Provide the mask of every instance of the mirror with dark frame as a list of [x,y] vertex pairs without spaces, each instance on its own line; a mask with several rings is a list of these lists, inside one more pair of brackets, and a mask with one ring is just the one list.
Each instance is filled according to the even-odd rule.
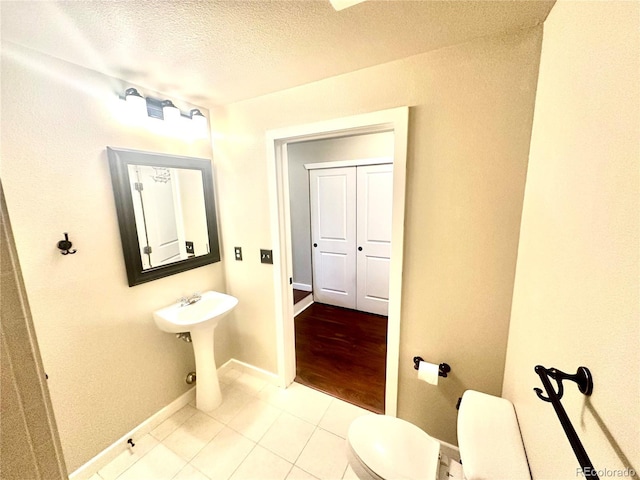
[[116,208],[129,287],[195,268],[220,261],[219,246],[211,164],[209,160],[196,158],[107,147],[107,152],[110,168]]

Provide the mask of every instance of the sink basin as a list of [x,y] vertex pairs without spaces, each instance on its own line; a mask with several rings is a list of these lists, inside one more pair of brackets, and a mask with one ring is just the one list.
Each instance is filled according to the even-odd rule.
[[154,321],[160,330],[171,333],[177,333],[190,332],[194,351],[196,367],[196,408],[205,411],[210,411],[219,406],[222,401],[218,380],[214,352],[214,330],[220,320],[238,304],[238,299],[230,295],[213,291],[209,291],[202,294],[201,299],[194,303],[186,306],[176,303],[153,312]]
[[156,311],[153,314],[156,325],[165,332],[174,333],[191,332],[196,329],[207,328],[214,326],[229,312],[237,305],[238,299],[230,295],[213,291],[209,291],[202,294],[202,298],[198,301],[190,305],[182,306],[179,302]]

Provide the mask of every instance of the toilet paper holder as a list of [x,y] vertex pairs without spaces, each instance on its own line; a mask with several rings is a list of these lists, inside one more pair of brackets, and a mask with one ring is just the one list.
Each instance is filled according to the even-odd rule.
[[[446,363],[440,363],[439,366],[439,370],[438,375],[445,378],[449,375],[446,375],[451,371],[451,367]],[[414,369],[418,370],[420,362],[422,362],[425,360],[423,358],[419,356],[414,356],[413,359],[414,365]]]

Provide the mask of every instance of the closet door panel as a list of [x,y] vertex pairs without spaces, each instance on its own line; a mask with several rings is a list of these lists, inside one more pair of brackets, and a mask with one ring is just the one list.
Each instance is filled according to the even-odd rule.
[[312,234],[313,288],[315,301],[322,303],[356,309],[356,167],[311,170],[309,174],[310,180],[310,199]]
[[388,315],[389,280],[392,227],[391,217],[392,211],[393,169],[391,164],[357,167],[357,174],[357,308],[359,310],[382,315]]

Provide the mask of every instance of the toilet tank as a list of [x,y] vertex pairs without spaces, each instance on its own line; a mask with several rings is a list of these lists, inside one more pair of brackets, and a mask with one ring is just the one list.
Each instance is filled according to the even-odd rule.
[[458,416],[457,429],[459,449],[465,478],[469,480],[482,480],[505,479],[513,480],[526,479],[531,480],[530,473],[514,407],[512,403],[508,400],[468,389],[463,395]]

